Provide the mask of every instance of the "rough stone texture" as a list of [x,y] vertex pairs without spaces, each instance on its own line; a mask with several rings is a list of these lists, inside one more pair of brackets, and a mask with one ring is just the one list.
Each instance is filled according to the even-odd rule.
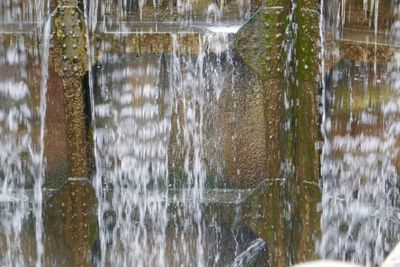
[[[267,153],[265,159],[266,173],[258,179],[272,178],[276,178],[280,177],[280,165],[282,161],[282,154],[279,148],[280,138],[282,131],[281,127],[283,116],[283,93],[284,81],[283,77],[284,63],[283,42],[285,27],[284,23],[288,7],[280,4],[276,6],[271,6],[265,9],[261,9],[239,33],[236,42],[235,48],[239,56],[243,59],[244,63],[250,67],[257,76],[257,82],[261,90],[257,102],[261,102],[262,122],[264,130],[258,133],[256,139],[262,138],[265,143],[264,149]],[[247,139],[247,135],[241,135],[241,137]],[[248,140],[252,142],[257,139]],[[248,162],[244,158],[243,162]]]
[[46,200],[44,207],[44,225],[46,234],[44,242],[46,251],[45,256],[45,262],[47,266],[92,266],[92,254],[91,249],[97,239],[97,219],[94,208],[96,197],[90,181],[86,179],[69,179],[63,186],[53,193],[51,197]]
[[[364,10],[363,1],[349,0],[345,2],[345,8],[338,21],[337,13],[337,6],[340,1],[330,1],[326,2],[324,11],[328,26],[331,26],[342,23],[335,28],[329,28],[324,31],[326,47],[331,49],[336,47],[341,56],[350,60],[377,63],[386,63],[388,59],[392,57],[392,53],[393,43],[390,36],[391,27],[396,18],[393,14],[393,10],[392,1],[388,0],[379,1],[378,24],[377,31],[375,34],[375,14]],[[326,59],[326,66],[329,70],[337,64],[338,57],[333,56]]]
[[[85,90],[84,77],[88,71],[86,46],[85,27],[83,20],[83,15],[76,6],[70,7],[61,6],[55,10],[53,18],[53,25],[49,64],[49,79],[48,100],[49,104],[48,114],[53,112],[53,109],[57,110],[58,120],[53,114],[49,116],[48,125],[55,124],[50,127],[56,135],[54,139],[48,134],[46,141],[46,155],[50,161],[54,161],[54,166],[49,166],[47,174],[54,174],[46,177],[46,186],[56,186],[63,183],[66,177],[88,177],[90,172],[90,154],[91,150],[88,145],[89,132],[88,123],[90,114],[86,113]],[[63,178],[57,175],[57,169],[64,164],[65,159],[60,154],[67,155],[68,175]],[[63,109],[59,106],[52,108],[56,103],[60,104],[63,100]],[[71,1],[65,4],[72,5],[78,2]],[[57,147],[61,148],[61,151],[53,151]],[[62,91],[62,95],[56,94]],[[51,168],[55,168],[54,172]]]
[[294,119],[292,123],[292,128],[294,137],[291,142],[293,146],[293,153],[290,160],[294,168],[294,172],[288,182],[288,187],[292,208],[291,233],[293,237],[292,246],[293,262],[299,262],[312,259],[314,257],[314,250],[315,238],[319,233],[319,216],[317,212],[317,204],[320,200],[319,188],[317,186],[319,175],[320,157],[316,145],[319,138],[318,107],[317,98],[319,86],[319,30],[318,24],[320,19],[319,11],[319,1],[315,0],[298,0],[294,19],[298,26],[297,37],[295,43],[295,58],[294,79],[289,97],[293,102],[292,110]]
[[[46,120],[45,153],[48,164],[46,172],[45,187],[53,189],[52,196],[45,199],[44,212],[45,244],[45,263],[49,266],[92,266],[92,256],[91,249],[97,237],[97,221],[94,210],[96,199],[95,193],[89,179],[92,161],[92,156],[89,141],[90,114],[87,101],[87,81],[88,63],[84,19],[79,7],[80,1],[76,0],[60,0],[53,14],[51,46],[49,58],[49,75],[47,101],[48,105]],[[53,5],[58,3],[53,1]]]
[[392,52],[390,46],[385,44],[379,44],[375,46],[373,43],[366,43],[353,41],[349,40],[342,40],[340,43],[340,49],[342,57],[355,61],[375,62],[380,63],[386,63],[388,59],[392,57]]
[[[156,33],[152,34],[132,34],[126,35],[100,34],[96,34],[97,44],[104,43],[104,44],[101,50],[104,53],[115,51],[124,51],[128,54],[137,56],[141,56],[145,54],[170,54],[172,50],[172,40],[171,33]],[[180,52],[184,55],[194,55],[198,54],[199,42],[199,33],[189,33],[184,35],[179,33],[177,36],[177,41],[180,46]],[[97,52],[96,57],[98,59],[102,57],[101,53],[99,54],[100,49],[96,49]]]
[[68,164],[68,156],[66,126],[65,110],[64,109],[64,88],[61,77],[51,68],[49,70],[49,75],[47,97],[46,127],[45,138],[44,137],[45,145],[45,157],[47,166],[45,174],[45,185],[48,186],[55,185],[63,182],[69,177]]
[[217,105],[216,118],[210,119],[213,126],[208,128],[219,129],[219,133],[214,131],[212,134],[221,137],[221,144],[215,147],[216,151],[210,153],[220,153],[224,164],[223,177],[220,181],[215,181],[217,187],[244,188],[252,188],[257,186],[263,179],[267,178],[267,167],[266,160],[268,156],[265,135],[266,130],[265,125],[265,120],[266,116],[265,112],[263,87],[257,77],[248,66],[239,60],[235,67],[238,72],[235,78],[234,89],[225,88],[221,95]]
[[[318,60],[319,48],[319,22],[318,1],[297,1],[297,6],[294,10],[293,21],[299,26],[294,34],[289,17],[291,10],[290,1],[274,1],[266,7],[263,16],[256,14],[254,20],[258,20],[257,26],[252,25],[246,30],[247,25],[238,37],[237,48],[239,54],[248,65],[258,74],[258,78],[264,89],[266,135],[267,149],[267,178],[272,179],[286,177],[284,181],[271,185],[271,188],[254,197],[244,209],[248,212],[242,217],[257,234],[261,236],[271,247],[269,256],[270,266],[287,266],[294,262],[312,259],[314,255],[314,238],[318,235],[319,217],[316,208],[320,195],[317,183],[319,175],[319,152],[314,147],[319,138],[317,103],[319,64]],[[293,40],[292,57],[287,60],[287,52],[284,48],[292,45],[285,40]],[[288,105],[285,109],[284,94]],[[255,38],[260,35],[265,38]],[[286,77],[284,70],[289,73]],[[260,26],[264,23],[265,27]]]

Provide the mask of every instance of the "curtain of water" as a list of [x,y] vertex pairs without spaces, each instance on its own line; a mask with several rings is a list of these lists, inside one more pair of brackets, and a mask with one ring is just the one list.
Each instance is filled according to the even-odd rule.
[[[1,184],[0,199],[0,210],[2,215],[0,221],[0,248],[0,266],[29,266],[36,260],[36,266],[41,266],[43,253],[42,231],[42,189],[44,165],[43,151],[45,104],[45,99],[47,84],[47,67],[50,33],[50,20],[44,26],[42,23],[46,9],[44,1],[40,1],[2,1],[1,6],[1,25],[5,31],[0,35],[2,42],[1,50],[2,58],[0,65],[1,70],[0,81],[0,145],[2,153],[0,159],[0,180]],[[34,234],[36,242],[27,242],[28,236],[28,231],[24,230],[30,223],[34,220]],[[28,28],[20,32],[23,23],[37,23],[37,27]],[[42,41],[40,45],[36,43],[38,34]],[[40,66],[41,72],[34,71],[36,66]],[[17,25],[16,27],[6,28],[11,25]]]
[[[398,185],[399,176],[397,171],[398,153],[399,123],[398,92],[396,86],[398,82],[399,64],[397,48],[394,48],[393,56],[388,65],[377,69],[376,56],[374,62],[360,62],[342,61],[330,71],[323,70],[323,83],[324,109],[322,130],[325,140],[323,150],[321,171],[323,187],[321,208],[322,208],[321,226],[322,238],[318,248],[320,257],[346,260],[372,266],[379,266],[385,256],[399,239],[399,225],[397,219],[399,209],[398,198],[399,194]],[[382,85],[380,93],[383,95],[386,87],[390,98],[377,105],[373,104],[362,110],[352,110],[360,107],[359,86],[367,92],[377,90],[371,86],[370,80],[386,81],[386,85]],[[375,15],[375,34],[377,31],[379,1],[365,1],[363,6]],[[337,1],[325,1],[328,16],[326,19],[332,18],[337,11],[328,9],[334,6],[339,6]],[[396,40],[396,28],[397,22],[393,22],[392,37]],[[323,58],[331,60],[328,47]],[[321,21],[321,31],[325,31],[325,21]],[[346,114],[348,121],[344,122],[341,114]],[[340,90],[344,90],[348,96],[343,96]],[[335,22],[334,25],[345,25],[341,22]],[[326,31],[323,37],[331,33]]]
[[[350,13],[348,5],[352,3],[347,0],[335,0],[333,1],[326,1],[325,5],[325,9],[323,11],[326,16],[326,26],[330,26],[331,30],[334,30],[337,38],[340,34],[340,29],[344,26],[347,21],[351,20],[351,11]],[[379,33],[378,32],[379,26],[378,22],[379,20],[379,0],[363,0],[363,5],[364,13],[365,17],[369,19],[369,26],[375,30],[375,34]]]
[[35,173],[34,198],[34,204],[35,226],[36,236],[37,256],[36,267],[41,266],[43,258],[44,249],[43,244],[43,226],[42,215],[43,195],[43,191],[42,187],[44,182],[45,166],[44,150],[45,124],[45,117],[47,104],[47,98],[46,100],[47,92],[48,66],[50,45],[51,23],[52,23],[51,18],[48,18],[44,26],[42,43],[41,58],[41,73],[40,96],[40,108],[39,112],[40,116],[40,135],[38,156],[35,159],[33,163],[37,166],[37,173]]
[[[120,266],[128,266],[134,263],[138,266],[144,266],[148,263],[154,266],[165,266],[165,230],[164,226],[166,222],[166,180],[168,176],[166,159],[169,124],[168,119],[160,116],[157,104],[157,97],[159,93],[156,82],[158,73],[157,65],[151,62],[139,62],[133,66],[124,67],[119,61],[119,57],[109,54],[105,58],[108,68],[116,67],[109,72],[103,74],[104,84],[101,91],[102,98],[108,101],[96,106],[96,114],[98,123],[104,120],[105,128],[96,128],[96,143],[98,154],[101,158],[97,163],[97,179],[103,179],[96,184],[105,184],[107,188],[99,187],[99,210],[101,222],[100,226],[102,247],[103,265],[106,261],[104,257],[108,257],[110,261]],[[110,243],[109,253],[105,251],[106,243]],[[113,227],[110,231],[110,220],[112,220]],[[113,91],[112,88],[121,88]]]
[[232,22],[242,22],[250,18],[251,4],[251,0],[223,1],[219,3],[211,1],[205,3],[193,0],[182,0],[167,2],[139,0],[107,0],[103,1],[95,0],[90,0],[88,4],[89,10],[89,27],[92,32],[98,27],[102,31],[106,31],[108,27],[115,27],[122,31],[126,24],[146,22],[158,23],[166,21],[172,24],[179,24],[189,26],[193,24],[211,24],[220,23],[228,18]]
[[[3,237],[1,242],[0,263],[5,266],[17,265],[22,266],[24,262],[22,254],[21,241],[20,235],[22,230],[22,226],[28,214],[28,197],[23,185],[29,181],[32,185],[32,179],[26,169],[29,169],[30,163],[29,154],[33,141],[32,109],[28,106],[29,90],[27,83],[28,75],[26,68],[27,60],[27,52],[23,38],[17,38],[14,43],[7,46],[0,47],[2,54],[7,56],[2,58],[1,63],[1,68],[14,68],[18,74],[10,75],[2,75],[0,87],[0,95],[2,102],[0,110],[1,133],[0,137],[0,145],[2,153],[0,157],[1,175],[0,208],[2,213],[2,217],[0,221],[0,232]],[[23,154],[27,155],[24,162],[22,156]],[[21,132],[20,128],[25,129]]]
[[[171,50],[165,51],[159,56],[154,54],[123,60],[114,52],[105,52],[101,64],[97,70],[97,86],[100,97],[95,106],[96,122],[95,132],[97,172],[95,183],[99,200],[99,214],[102,257],[101,265],[112,262],[118,265],[153,266],[205,266],[204,224],[202,216],[201,205],[206,175],[204,162],[203,139],[203,118],[207,95],[212,93],[216,99],[221,90],[220,77],[214,72],[208,73],[208,58],[211,53],[219,55],[226,51],[228,44],[227,34],[198,34],[198,47],[182,48],[180,41],[186,35],[170,34]],[[170,159],[170,153],[183,156],[179,165],[172,166]],[[110,43],[103,41],[102,50],[109,48]],[[187,54],[190,50],[198,51],[198,56]],[[207,86],[216,89],[210,92],[206,90]],[[170,166],[175,170],[173,176],[169,171]],[[205,81],[206,76],[210,82],[209,86]]]
[[43,23],[48,8],[46,4],[47,0],[35,0],[31,1],[23,0],[13,0],[11,1],[1,1],[0,6],[0,25],[4,25],[2,26],[13,24],[18,28],[23,27],[23,24],[36,23]]

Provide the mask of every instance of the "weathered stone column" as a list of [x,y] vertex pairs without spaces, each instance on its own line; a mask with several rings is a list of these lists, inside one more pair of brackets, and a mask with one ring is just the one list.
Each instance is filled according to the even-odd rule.
[[[284,91],[285,85],[284,74],[286,57],[284,52],[285,32],[287,25],[286,20],[290,10],[290,1],[282,0],[270,1],[266,7],[261,8],[239,34],[236,44],[236,48],[239,55],[248,66],[257,74],[258,86],[261,90],[261,98],[263,110],[264,137],[265,143],[265,177],[272,180],[282,176],[281,166],[285,152],[283,143],[285,110],[284,103]],[[269,266],[287,266],[286,233],[286,223],[284,215],[285,207],[285,189],[283,181],[277,180],[268,183],[268,188],[260,193],[251,197],[245,204],[243,220],[253,231],[267,242]],[[246,175],[243,179],[247,179]]]
[[[289,7],[286,0],[277,0],[270,3],[266,8],[261,8],[239,33],[237,38],[235,47],[239,55],[247,66],[257,75],[258,85],[261,89],[260,96],[256,98],[263,103],[261,103],[265,128],[265,144],[267,153],[266,158],[266,178],[275,178],[280,177],[280,167],[282,160],[281,146],[282,126],[284,115],[283,94],[285,85],[283,76],[285,59],[284,53],[285,29],[286,27],[285,20],[288,15]],[[253,104],[257,106],[258,102]]]
[[86,44],[86,32],[84,20],[84,16],[78,6],[79,0],[62,0],[55,12],[53,18],[53,33],[51,42],[52,46],[50,53],[50,69],[52,69],[62,82],[64,101],[65,124],[68,161],[68,167],[69,177],[88,177],[89,173],[89,168],[88,121],[90,114],[85,113],[85,108],[89,110],[85,105],[85,86],[84,82],[88,69],[88,62]]
[[56,262],[58,266],[92,266],[92,247],[97,237],[97,222],[94,209],[96,197],[90,181],[91,164],[92,160],[90,140],[90,116],[88,100],[89,92],[87,77],[88,69],[88,60],[86,44],[86,27],[81,2],[77,0],[61,0],[52,2],[52,28],[49,58],[49,76],[48,83],[46,127],[47,131],[45,138],[45,153],[47,164],[45,183],[46,189],[51,189],[50,194],[45,200],[44,211],[45,245],[45,264],[51,266]]
[[[237,40],[238,55],[257,73],[259,82],[263,89],[266,137],[266,159],[268,186],[260,194],[252,196],[245,205],[243,220],[260,236],[268,243],[270,266],[287,266],[300,261],[313,259],[316,239],[318,235],[319,223],[319,216],[316,209],[320,194],[317,181],[319,177],[319,151],[315,149],[319,137],[318,108],[317,100],[319,79],[319,0],[300,0],[293,2],[289,0],[274,0],[267,3],[242,31]],[[259,39],[250,39],[256,35]]]
[[313,258],[315,254],[315,240],[319,235],[320,218],[317,212],[317,204],[320,200],[320,191],[318,185],[318,180],[320,176],[318,143],[319,139],[319,120],[317,97],[319,93],[319,82],[320,65],[319,61],[320,47],[319,20],[320,22],[319,0],[298,0],[294,13],[294,23],[298,24],[294,43],[292,64],[293,73],[291,77],[289,92],[289,98],[292,102],[291,110],[292,114],[290,133],[293,137],[290,141],[292,145],[288,155],[293,169],[288,181],[288,190],[292,216],[289,222],[289,231],[292,241],[290,245],[292,253],[292,261],[297,262],[307,261]]

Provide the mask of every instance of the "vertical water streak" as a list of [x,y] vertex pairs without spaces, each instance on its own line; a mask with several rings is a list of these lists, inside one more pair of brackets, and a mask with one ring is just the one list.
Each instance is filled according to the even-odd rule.
[[[325,133],[326,109],[326,85],[325,78],[326,74],[325,63],[325,49],[326,45],[325,38],[326,20],[324,14],[325,14],[324,9],[325,11],[325,1],[327,0],[321,0],[320,11],[320,23],[319,27],[320,31],[320,45],[321,49],[320,56],[320,86],[321,90],[320,109],[321,107],[320,113],[322,117],[321,124],[321,132],[324,139],[325,139]],[[321,157],[321,162],[323,162],[323,157],[324,153],[322,150]]]
[[[88,28],[90,32],[95,32],[97,26],[97,22],[99,9],[99,1],[97,0],[91,0],[89,3],[89,8],[90,9],[86,9],[87,21]],[[86,5],[86,8],[87,8],[87,1],[85,1]]]
[[[322,76],[323,93],[325,104],[322,129],[325,140],[323,150],[321,172],[323,189],[321,206],[322,210],[321,222],[322,238],[318,248],[320,257],[351,261],[369,266],[379,266],[390,249],[398,240],[399,225],[397,219],[399,203],[398,174],[397,170],[399,149],[397,143],[399,136],[399,122],[398,93],[397,89],[399,68],[396,43],[392,46],[393,56],[388,65],[379,65],[375,62],[351,61],[344,58]],[[365,6],[374,17],[375,37],[377,37],[379,1],[364,1]],[[395,22],[392,28],[392,38],[396,38]],[[377,43],[375,39],[375,44],[370,45],[368,49],[376,49]],[[371,95],[377,92],[380,97],[376,99]],[[368,80],[383,81],[371,84]],[[365,106],[367,100],[371,103]],[[324,47],[325,51],[331,47]]]
[[[41,266],[43,253],[42,204],[42,187],[44,171],[43,146],[46,80],[50,30],[50,22],[42,23],[46,9],[44,0],[36,0],[34,1],[12,1],[2,2],[0,7],[2,32],[0,37],[3,41],[0,48],[3,56],[0,67],[5,75],[0,75],[0,114],[0,122],[2,126],[0,143],[2,154],[0,161],[1,205],[2,218],[0,224],[0,235],[4,235],[6,243],[1,243],[0,264],[6,266],[26,266],[36,262],[36,266]],[[33,229],[32,236],[28,235],[28,228],[32,223]],[[40,67],[40,72],[33,71],[38,63]],[[37,36],[41,37],[41,44],[37,46]],[[36,105],[36,99],[40,100],[40,104]],[[34,26],[25,27],[30,24]]]
[[[204,120],[205,113],[220,97],[225,78],[221,76],[225,58],[223,54],[229,51],[229,39],[227,33],[211,33],[191,34],[172,33],[167,35],[171,42],[170,48],[158,54],[145,54],[135,57],[130,55],[131,48],[122,46],[122,51],[110,52],[111,42],[104,40],[101,48],[103,56],[96,71],[95,102],[94,108],[96,119],[95,131],[96,161],[97,171],[94,184],[97,190],[100,231],[101,265],[106,265],[111,262],[121,265],[150,266],[206,266],[205,242],[205,223],[202,211],[203,193],[205,189],[206,175],[205,157]],[[179,43],[189,35],[197,36],[196,46]],[[121,61],[118,53],[127,53],[127,58]],[[175,154],[183,156],[180,160],[170,157]],[[115,35],[122,40],[125,35]],[[177,160],[174,166],[169,160]],[[172,175],[168,168],[172,168]]]
[[43,192],[43,188],[45,169],[44,147],[45,139],[45,120],[47,101],[47,92],[48,70],[50,44],[51,24],[51,17],[49,17],[44,25],[41,55],[41,73],[40,96],[40,135],[39,152],[34,163],[38,165],[38,170],[35,181],[34,190],[35,206],[34,204],[36,238],[37,254],[36,266],[40,267],[42,264],[44,250],[43,241],[43,223],[42,218]]
[[[1,68],[12,68],[17,70],[21,74],[11,75],[6,73],[0,76],[0,97],[1,101],[0,112],[0,121],[1,125],[0,136],[0,147],[2,152],[0,156],[0,207],[2,214],[0,221],[0,234],[2,238],[0,254],[0,261],[1,265],[9,266],[14,265],[23,265],[24,261],[21,244],[21,235],[24,222],[29,212],[28,198],[26,190],[23,186],[30,178],[26,170],[27,164],[29,169],[29,159],[25,158],[24,163],[20,155],[24,153],[29,153],[29,147],[32,140],[32,126],[30,122],[32,117],[32,113],[27,104],[29,97],[29,89],[26,82],[27,76],[26,63],[27,65],[27,53],[24,40],[21,36],[17,36],[15,42],[0,47],[2,54],[7,55],[2,59],[0,64]],[[19,128],[26,128],[25,132],[19,131]],[[4,40],[5,36],[1,36],[0,38]]]
[[[166,188],[168,175],[167,163],[167,152],[170,124],[167,105],[165,117],[162,117],[158,107],[159,95],[162,95],[158,84],[159,64],[161,58],[143,58],[132,64],[125,62],[120,62],[114,54],[108,53],[104,58],[106,65],[100,77],[102,83],[101,92],[102,103],[96,103],[95,113],[97,118],[96,122],[106,127],[96,127],[97,168],[96,183],[99,200],[99,215],[103,258],[101,263],[106,265],[108,261],[124,266],[128,265],[143,266],[150,264],[154,266],[165,266],[165,239],[167,196]],[[113,229],[108,225],[109,219],[113,221]]]

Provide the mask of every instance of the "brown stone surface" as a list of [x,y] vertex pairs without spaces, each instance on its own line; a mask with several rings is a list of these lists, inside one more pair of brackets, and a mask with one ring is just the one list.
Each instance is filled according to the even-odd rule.
[[[263,103],[259,107],[261,115],[249,117],[258,118],[258,124],[262,125],[263,130],[255,134],[257,135],[255,139],[248,138],[246,135],[240,135],[244,142],[243,147],[249,147],[249,143],[253,142],[260,138],[264,140],[265,145],[258,148],[263,149],[267,152],[265,159],[266,173],[258,179],[268,178],[270,179],[280,177],[280,165],[282,161],[282,154],[279,148],[283,115],[283,92],[284,82],[283,78],[284,62],[283,48],[281,44],[285,27],[282,22],[286,16],[287,8],[282,8],[280,4],[278,8],[272,7],[265,9],[259,10],[257,15],[240,31],[236,41],[235,48],[245,64],[251,68],[257,75],[257,82],[261,91],[258,96],[256,95],[255,101]],[[242,161],[247,162],[246,157]],[[247,176],[241,176],[242,179]],[[242,183],[247,183],[243,180]],[[259,31],[264,28],[265,30]]]
[[51,68],[49,68],[49,75],[47,95],[46,123],[45,144],[45,152],[46,166],[47,166],[45,174],[45,187],[51,187],[61,183],[69,177],[68,164],[68,150],[67,145],[66,122],[64,104],[64,86],[61,77]]
[[[53,155],[47,155],[50,162],[57,162],[56,166],[49,166],[56,171],[49,170],[53,175],[46,178],[46,183],[60,184],[68,177],[88,177],[90,172],[90,150],[88,142],[89,135],[89,131],[87,123],[89,114],[85,113],[85,91],[84,77],[88,70],[87,60],[85,31],[84,29],[83,16],[75,6],[56,10],[53,21],[53,25],[49,64],[49,96],[58,100],[47,110],[52,113],[52,109],[57,110],[58,120],[55,114],[50,115],[50,119],[54,122],[55,132],[60,140],[52,139],[49,134],[50,139],[46,141],[46,151],[50,151],[54,148],[59,148],[62,150],[54,152],[54,156],[57,160],[52,158]],[[57,174],[58,168],[65,169],[64,165],[68,166],[68,175],[62,179],[62,174]],[[63,165],[61,161],[67,157],[67,160]]]
[[[89,120],[87,110],[87,101],[84,94],[88,95],[85,78],[88,70],[86,45],[85,26],[83,20],[83,14],[75,7],[58,8],[53,17],[51,46],[49,60],[49,72],[46,121],[47,131],[45,138],[45,144],[46,158],[48,163],[46,172],[45,187],[53,189],[50,197],[46,198],[44,208],[45,248],[45,263],[49,266],[92,266],[91,248],[97,238],[97,221],[94,208],[96,201],[95,193],[90,181],[91,150],[89,146]],[[66,0],[61,3],[67,5],[75,5],[79,2],[73,0]]]
[[[126,53],[132,55],[141,56],[147,54],[170,54],[172,50],[172,38],[171,33],[155,33],[153,34],[131,34],[127,35],[109,34],[97,34],[96,36],[97,44],[105,43],[100,52],[100,49],[96,49],[96,57],[101,58],[104,53],[125,50]],[[180,46],[180,52],[184,55],[194,55],[198,54],[199,42],[200,33],[190,33],[186,34],[177,34],[177,41]]]
[[92,261],[91,248],[97,238],[97,219],[94,208],[96,201],[95,193],[89,180],[85,179],[69,179],[63,186],[53,193],[51,197],[47,199],[44,206],[45,248],[45,263],[49,266],[58,266],[62,267],[73,266],[92,266]]

